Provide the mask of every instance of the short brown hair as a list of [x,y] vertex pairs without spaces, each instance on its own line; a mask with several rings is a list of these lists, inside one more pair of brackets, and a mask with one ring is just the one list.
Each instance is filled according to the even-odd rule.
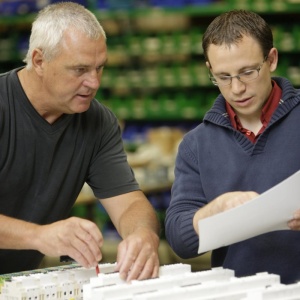
[[261,47],[264,57],[266,57],[273,46],[273,35],[270,27],[263,18],[254,12],[243,10],[232,10],[224,13],[215,18],[210,24],[204,34],[202,40],[202,46],[205,58],[208,62],[208,49],[211,44],[218,45],[222,45],[224,44],[229,46],[238,43],[243,37],[243,35],[249,36],[255,39]]

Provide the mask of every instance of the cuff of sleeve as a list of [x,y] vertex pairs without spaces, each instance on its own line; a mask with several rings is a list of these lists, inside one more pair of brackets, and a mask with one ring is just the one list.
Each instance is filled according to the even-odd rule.
[[196,214],[196,209],[192,211],[186,212],[183,217],[182,215],[181,229],[180,227],[181,234],[180,234],[183,238],[182,240],[184,244],[184,248],[185,246],[187,248],[189,253],[193,253],[195,257],[196,256],[198,255],[199,239],[199,237],[194,229],[193,223],[193,219],[195,212]]

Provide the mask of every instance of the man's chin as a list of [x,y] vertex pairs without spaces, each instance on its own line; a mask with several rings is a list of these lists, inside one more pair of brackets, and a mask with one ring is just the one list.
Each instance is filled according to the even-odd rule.
[[90,107],[90,103],[86,104],[77,106],[74,110],[74,113],[82,113],[86,112],[89,108]]

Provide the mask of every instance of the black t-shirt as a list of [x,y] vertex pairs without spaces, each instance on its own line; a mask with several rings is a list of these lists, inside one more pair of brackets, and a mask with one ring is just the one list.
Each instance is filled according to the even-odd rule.
[[[121,133],[117,118],[110,110],[94,99],[86,112],[78,114],[64,115],[51,125],[40,116],[28,100],[20,84],[17,74],[18,68],[10,72],[0,75],[0,214],[39,224],[48,224],[67,217],[84,183],[87,182],[93,190],[96,197],[101,199],[118,195],[140,189],[128,164],[121,137]],[[33,269],[37,267],[42,257],[37,251],[22,251],[0,250],[0,274]]]

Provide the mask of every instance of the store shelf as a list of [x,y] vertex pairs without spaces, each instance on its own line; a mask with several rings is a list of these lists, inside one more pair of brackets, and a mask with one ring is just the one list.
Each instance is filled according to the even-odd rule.
[[[272,1],[268,0],[192,1],[145,1],[139,0],[131,1],[105,0],[86,0],[81,2],[94,12],[101,22],[107,34],[108,52],[109,58],[107,66],[104,71],[100,90],[97,95],[97,99],[112,109],[120,120],[126,121],[131,120],[201,120],[219,92],[217,88],[210,83],[202,52],[201,41],[202,36],[207,26],[214,17],[225,11],[233,9],[249,9],[260,13],[273,28],[275,45],[279,50],[280,58],[278,68],[274,75],[280,75],[289,78],[296,86],[300,86],[300,69],[299,65],[300,43],[300,27],[298,20],[300,13],[300,0],[280,0]],[[21,64],[27,48],[31,24],[34,19],[36,11],[25,14],[13,15],[1,15],[0,24],[0,71],[4,71]]]
[[[138,1],[106,1],[107,5],[102,5],[100,0],[90,0],[88,1],[73,1],[84,5],[89,9],[94,12],[99,19],[114,19],[124,15],[131,18],[152,16],[154,10],[163,10],[165,14],[177,14],[191,16],[214,16],[228,10],[239,9],[253,10],[262,13],[269,13],[276,14],[300,12],[300,0],[278,0],[274,1],[270,0],[240,0],[218,1],[193,1],[182,1],[182,4],[172,5],[163,1],[156,1],[156,5],[151,4],[151,1]],[[1,16],[0,25],[6,25],[31,24],[35,17],[36,13],[42,6],[43,1],[26,0],[28,1],[6,0],[2,0],[0,4],[0,10]],[[45,4],[58,1],[44,1]],[[16,3],[13,5],[8,3]],[[28,7],[24,8],[25,4]],[[19,2],[19,8],[17,7]]]

